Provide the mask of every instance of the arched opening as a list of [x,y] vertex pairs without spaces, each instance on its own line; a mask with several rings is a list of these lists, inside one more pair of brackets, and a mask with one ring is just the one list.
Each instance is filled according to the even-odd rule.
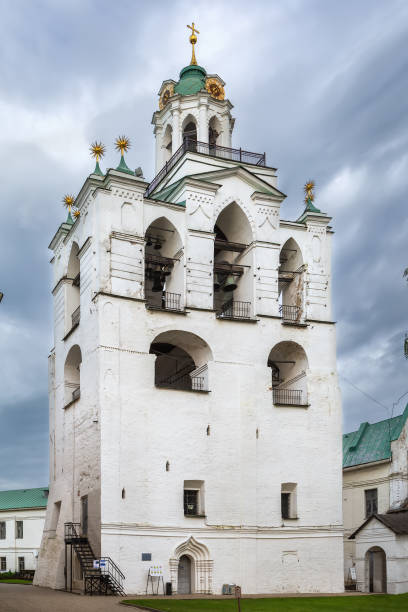
[[386,563],[386,555],[383,549],[377,546],[374,546],[368,550],[365,556],[366,565],[366,569],[367,591],[375,593],[387,593]]
[[80,347],[77,345],[73,345],[69,351],[65,361],[64,370],[64,405],[67,405],[80,398],[80,369],[82,361],[82,357]]
[[209,131],[208,135],[209,149],[209,155],[215,155],[217,145],[221,145],[221,134],[222,130],[220,122],[216,116],[213,116],[209,122]]
[[208,391],[208,361],[212,360],[212,353],[206,342],[194,334],[189,332],[174,330],[159,334],[152,343],[149,352],[156,355],[155,368],[155,387],[177,390],[200,391]]
[[[212,594],[212,586],[213,561],[210,557],[209,549],[202,543],[191,537],[189,539],[178,546],[174,552],[173,556],[169,561],[172,587],[174,593],[182,593],[184,588],[189,588],[181,585],[179,581],[183,576],[190,576],[190,593]],[[179,572],[179,567],[181,562],[185,563],[185,567]],[[184,560],[186,556],[190,562]],[[190,566],[190,573],[187,572]]]
[[284,341],[275,345],[269,355],[267,365],[271,368],[273,400],[274,405],[288,406],[308,406],[307,393],[307,377],[308,361],[304,349],[297,343],[288,341]]
[[195,121],[193,117],[188,116],[183,123],[183,142],[186,150],[191,151],[197,151],[197,126]]
[[79,251],[79,246],[75,241],[72,245],[68,262],[67,277],[68,281],[66,295],[66,329],[67,331],[79,324],[80,320],[80,263],[78,255]]
[[234,202],[225,207],[218,217],[214,229],[215,236],[214,247],[214,308],[219,319],[250,319],[253,313],[253,276],[252,272],[253,264],[253,251],[251,247],[253,239],[251,227],[245,214],[237,204]]
[[178,594],[188,594],[192,593],[192,572],[193,564],[191,558],[187,555],[182,555],[179,560],[178,569]]
[[172,224],[166,218],[161,217],[150,224],[145,233],[145,296],[147,307],[152,309],[183,311],[184,279],[184,254],[180,235]]
[[286,241],[281,250],[280,254],[279,277],[278,275],[279,282],[278,286],[280,305],[280,312],[284,323],[300,323],[304,318],[304,310],[303,306],[304,300],[304,268],[302,255],[299,246],[292,237]]
[[171,158],[172,154],[172,128],[170,124],[168,124],[165,130],[162,148],[163,146],[163,164],[164,164]]

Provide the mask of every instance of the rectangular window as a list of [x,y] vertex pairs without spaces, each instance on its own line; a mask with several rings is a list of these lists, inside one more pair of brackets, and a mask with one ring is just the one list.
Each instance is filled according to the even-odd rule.
[[6,537],[6,523],[5,521],[1,521],[0,524],[0,539],[5,539]]
[[16,539],[23,539],[23,521],[16,521]]
[[192,490],[184,489],[184,515],[199,515],[198,496],[199,491],[197,490]]
[[290,493],[284,493],[281,493],[281,512],[282,518],[286,519],[290,518]]
[[1,571],[6,571],[7,569],[6,557],[1,557],[0,560],[0,567]]
[[282,519],[297,519],[297,483],[282,483],[281,488],[281,513]]
[[24,571],[25,569],[25,558],[23,557],[18,557],[18,564],[19,572]]
[[369,489],[365,491],[365,500],[366,518],[372,515],[377,513],[378,509],[378,489]]
[[194,480],[184,480],[184,516],[205,516],[204,505],[204,481]]

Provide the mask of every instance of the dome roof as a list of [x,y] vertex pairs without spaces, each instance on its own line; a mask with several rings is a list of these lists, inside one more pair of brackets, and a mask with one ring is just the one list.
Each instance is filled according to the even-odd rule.
[[179,82],[174,86],[174,92],[181,95],[189,95],[194,94],[205,88],[206,78],[207,74],[205,69],[197,65],[189,65],[181,70]]

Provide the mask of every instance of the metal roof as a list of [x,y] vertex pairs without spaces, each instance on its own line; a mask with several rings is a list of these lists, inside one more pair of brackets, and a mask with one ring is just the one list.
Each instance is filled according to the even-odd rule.
[[48,490],[47,486],[42,488],[38,488],[4,491],[0,491],[0,511],[5,510],[23,509],[32,508],[44,508],[47,506],[48,496]]
[[390,511],[389,513],[383,514],[375,514],[366,519],[360,527],[354,532],[349,537],[349,539],[354,539],[358,532],[361,530],[374,518],[378,520],[387,527],[392,530],[395,534],[400,535],[408,535],[408,512],[407,508],[402,510]]
[[391,442],[398,439],[408,417],[408,403],[404,411],[401,415],[372,424],[365,422],[362,423],[357,431],[349,433],[343,435],[343,468],[352,467],[357,465],[389,459],[391,458]]

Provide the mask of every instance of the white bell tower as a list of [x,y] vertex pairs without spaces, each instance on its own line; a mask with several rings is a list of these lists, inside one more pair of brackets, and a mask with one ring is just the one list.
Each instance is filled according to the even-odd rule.
[[[194,31],[189,41],[193,44],[193,52],[191,64],[181,70],[178,83],[172,79],[164,81],[158,93],[159,97],[159,111],[154,112],[152,120],[156,141],[156,175],[180,147],[186,138],[195,151],[200,152],[200,143],[231,148],[231,136],[235,121],[230,112],[233,107],[229,100],[225,99],[224,81],[216,74],[209,75],[203,67],[196,65],[194,49],[196,39]],[[196,149],[194,142],[198,143]]]

